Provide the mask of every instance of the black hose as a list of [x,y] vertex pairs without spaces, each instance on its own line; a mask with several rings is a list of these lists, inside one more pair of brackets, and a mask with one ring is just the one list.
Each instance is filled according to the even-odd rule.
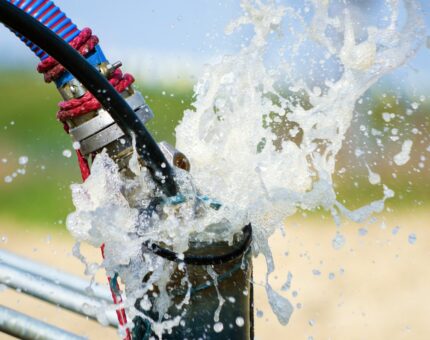
[[110,114],[114,120],[128,136],[135,135],[136,139],[136,147],[154,179],[158,184],[166,196],[175,196],[178,191],[174,178],[174,172],[153,138],[136,114],[123,98],[101,74],[83,57],[73,48],[53,32],[38,21],[20,9],[5,0],[0,0],[0,21],[11,29],[23,35],[41,48],[61,64],[82,83]]
[[143,246],[144,248],[149,250],[155,254],[168,260],[180,263],[184,263],[190,265],[217,265],[226,263],[236,259],[243,255],[248,249],[251,243],[252,239],[252,231],[251,224],[247,224],[242,230],[243,234],[243,238],[239,244],[234,246],[232,249],[225,253],[220,255],[194,255],[185,253],[183,257],[176,253],[170,250],[163,248],[156,244],[145,243]]

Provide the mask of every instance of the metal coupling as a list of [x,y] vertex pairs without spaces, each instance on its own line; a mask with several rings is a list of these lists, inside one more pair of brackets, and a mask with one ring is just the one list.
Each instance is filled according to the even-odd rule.
[[123,65],[121,61],[117,61],[112,64],[110,64],[106,62],[102,63],[99,65],[98,66],[99,71],[107,78],[108,78],[112,75],[115,70],[119,68]]
[[[79,142],[82,155],[88,155],[105,147],[124,136],[125,134],[115,122],[107,111],[103,109],[99,109],[94,117],[75,127],[70,129],[69,132],[75,142]],[[125,98],[126,101],[137,114],[140,120],[145,123],[154,116],[152,111],[145,101],[141,93],[136,90],[133,94]]]
[[69,100],[75,98],[79,98],[83,96],[86,92],[87,90],[77,79],[73,78],[72,80],[67,83],[63,86],[59,88],[58,89],[61,95],[64,100]]
[[190,171],[190,163],[187,157],[181,152],[165,141],[163,141],[158,144],[161,150],[166,158],[170,164],[174,166],[182,169],[188,171]]
[[[88,90],[74,77],[73,79],[69,81],[61,87],[58,88],[61,95],[64,100],[69,100],[75,98],[79,98],[83,96]],[[122,61],[118,61],[112,64],[105,62],[98,65],[97,67],[101,74],[108,78],[112,75],[114,71],[122,66]]]

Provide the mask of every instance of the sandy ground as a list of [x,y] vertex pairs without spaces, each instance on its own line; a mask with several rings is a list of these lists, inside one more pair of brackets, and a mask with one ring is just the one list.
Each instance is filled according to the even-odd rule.
[[[265,273],[264,258],[254,260],[255,272],[256,330],[256,339],[430,339],[430,324],[427,319],[430,314],[430,298],[428,292],[430,285],[430,272],[427,260],[430,254],[430,211],[388,214],[369,225],[345,224],[340,230],[346,239],[345,245],[336,251],[331,245],[336,232],[336,228],[332,221],[311,219],[295,220],[286,224],[284,235],[280,232],[270,240],[277,268],[270,282],[296,306],[288,326],[282,326],[278,323],[268,304],[262,284]],[[70,254],[73,241],[66,231],[53,232],[30,230],[7,221],[0,221],[0,235],[8,239],[0,242],[0,247],[82,276],[83,266]],[[117,335],[115,329],[103,327],[94,322],[8,289],[0,292],[0,303],[92,339],[115,339]],[[293,276],[291,288],[286,293],[280,290],[286,279],[289,271]],[[87,248],[85,252],[95,260],[100,258],[98,250]],[[416,233],[417,241],[413,245],[408,242],[409,233]],[[358,232],[358,228],[366,228],[367,234],[363,236]],[[400,226],[397,234],[392,234],[395,226]],[[101,272],[97,280],[104,281]],[[0,340],[10,338],[0,334]]]

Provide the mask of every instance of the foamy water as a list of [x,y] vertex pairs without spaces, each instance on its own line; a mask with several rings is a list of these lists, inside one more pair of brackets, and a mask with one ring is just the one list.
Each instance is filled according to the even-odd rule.
[[[222,57],[219,63],[208,66],[195,88],[194,108],[185,112],[183,120],[176,129],[177,146],[191,161],[191,174],[177,170],[177,179],[186,201],[179,207],[164,207],[165,217],[143,218],[138,210],[149,205],[153,197],[159,194],[148,174],[133,158],[129,164],[135,178],[124,177],[105,153],[98,155],[92,167],[92,174],[84,184],[74,185],[72,191],[76,211],[69,216],[67,226],[77,240],[99,246],[104,243],[106,258],[102,265],[111,276],[118,273],[126,288],[126,307],[129,316],[140,314],[133,306],[135,300],[147,292],[151,284],[158,285],[161,293],[152,307],[163,315],[171,303],[165,287],[176,266],[150,254],[141,255],[141,244],[145,241],[163,242],[180,254],[187,250],[190,239],[196,236],[207,241],[223,239],[230,240],[245,224],[252,223],[254,234],[253,246],[254,254],[264,254],[267,263],[266,292],[273,310],[282,324],[287,324],[293,311],[292,304],[269,285],[269,278],[276,268],[268,244],[269,237],[298,209],[311,210],[321,207],[331,212],[337,224],[345,217],[357,222],[364,222],[374,213],[384,210],[384,201],[396,194],[384,185],[379,200],[353,211],[337,201],[332,179],[336,168],[336,158],[351,124],[356,103],[365,92],[383,76],[402,65],[415,54],[423,39],[423,20],[417,1],[385,1],[386,20],[379,26],[357,27],[354,12],[348,6],[327,1],[308,1],[299,11],[277,2],[241,0],[243,15],[227,26],[226,35],[251,27],[254,33],[238,53]],[[220,210],[197,209],[196,193],[202,193],[222,202]],[[179,324],[180,318],[168,320],[151,320],[154,329],[161,338],[163,332]],[[308,69],[298,66],[298,61],[307,58],[322,65],[318,78]],[[399,165],[407,163],[411,146],[405,145],[394,161]],[[224,224],[224,233],[217,235],[204,233],[208,225]],[[384,181],[368,167],[369,181],[375,185]],[[335,248],[343,245],[343,236],[339,233],[333,241]],[[318,51],[314,57],[304,53],[310,44]],[[149,272],[153,272],[148,285],[142,286],[142,279]],[[400,5],[405,6],[406,20],[400,20]]]

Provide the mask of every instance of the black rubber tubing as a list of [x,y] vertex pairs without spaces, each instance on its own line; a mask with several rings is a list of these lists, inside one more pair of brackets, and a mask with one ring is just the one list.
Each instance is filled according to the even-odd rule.
[[130,137],[134,134],[136,139],[136,147],[155,181],[166,196],[174,196],[179,192],[174,179],[174,172],[153,138],[136,114],[122,97],[114,88],[105,77],[72,47],[48,28],[28,14],[5,0],[0,0],[0,21],[11,29],[19,33],[32,41],[61,64],[80,81],[111,115],[114,120],[124,132]]
[[252,241],[252,231],[251,224],[248,224],[242,229],[243,237],[239,244],[233,246],[233,248],[224,254],[214,255],[194,255],[185,253],[183,257],[176,253],[160,246],[154,243],[144,243],[143,248],[149,250],[155,254],[168,260],[189,265],[217,265],[226,263],[241,257],[249,248]]

